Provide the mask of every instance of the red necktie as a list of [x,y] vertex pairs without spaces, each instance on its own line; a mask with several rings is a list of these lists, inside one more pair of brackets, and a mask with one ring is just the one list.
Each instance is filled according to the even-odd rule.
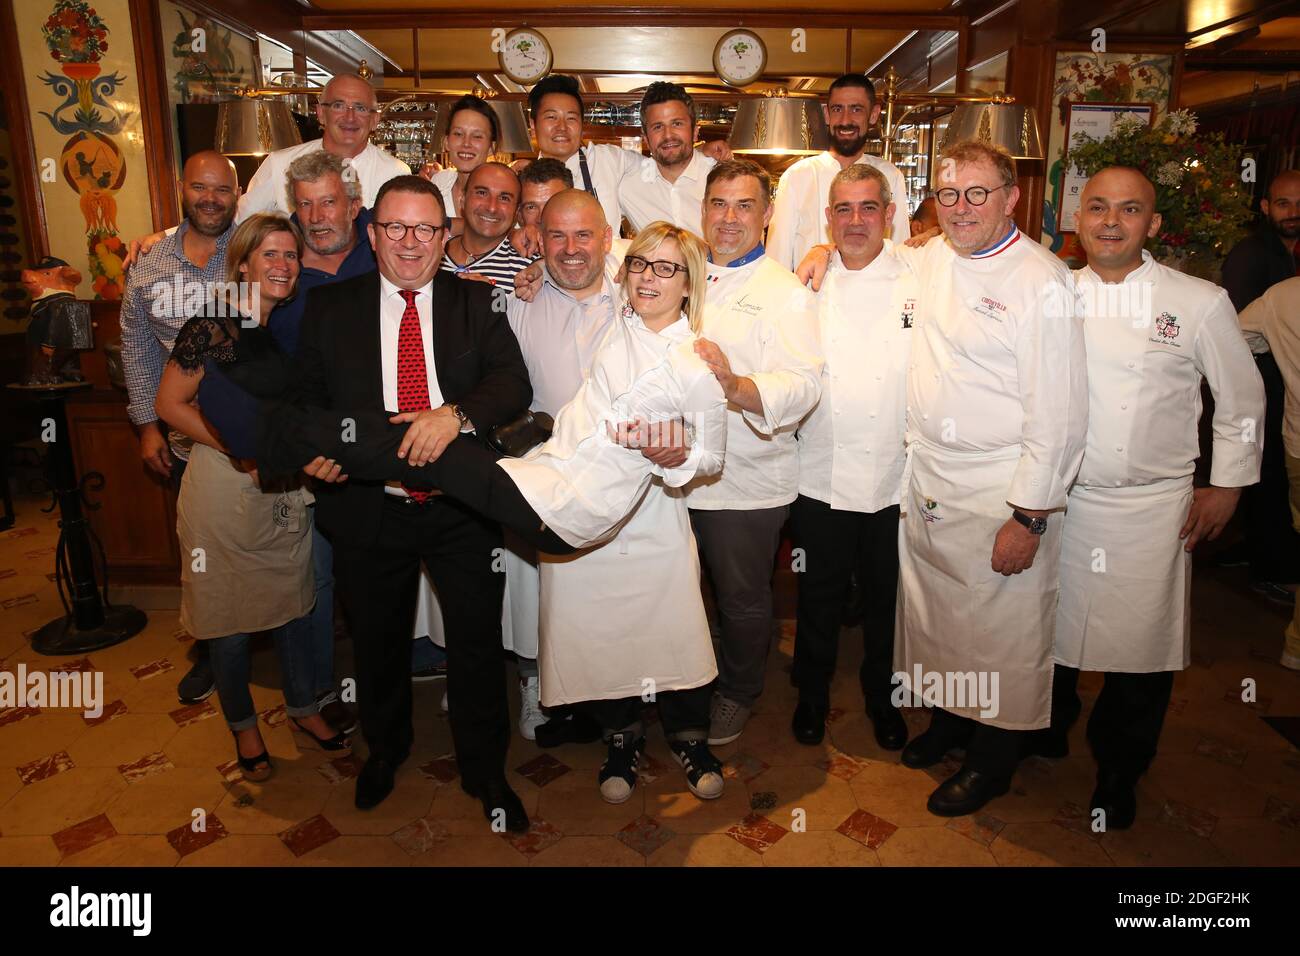
[[[400,326],[397,353],[397,399],[399,412],[429,410],[430,403],[427,374],[418,310],[415,304],[416,290],[398,290],[406,304]],[[429,492],[412,490],[403,486],[416,504],[422,504],[432,496]]]

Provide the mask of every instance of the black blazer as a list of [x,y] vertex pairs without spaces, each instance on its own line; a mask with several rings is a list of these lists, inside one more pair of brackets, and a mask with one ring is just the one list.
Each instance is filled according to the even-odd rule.
[[[433,353],[438,384],[445,402],[459,404],[480,435],[524,411],[531,402],[532,390],[520,347],[503,311],[493,311],[493,286],[440,271],[434,275],[432,287]],[[325,409],[384,410],[380,326],[380,279],[377,270],[312,289],[307,294],[298,354],[294,362],[292,396],[297,402]],[[382,483],[351,480],[340,485],[324,486],[317,491],[316,518],[324,530],[340,542],[366,547],[377,542],[384,492]]]

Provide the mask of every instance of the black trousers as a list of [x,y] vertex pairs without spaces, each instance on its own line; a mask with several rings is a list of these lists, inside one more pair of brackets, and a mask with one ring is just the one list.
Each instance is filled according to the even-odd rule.
[[803,569],[797,574],[798,600],[792,683],[799,688],[800,699],[827,707],[829,700],[829,687],[835,670],[843,613],[850,594],[850,582],[855,571],[863,597],[863,624],[864,657],[858,676],[869,707],[884,707],[890,704],[896,598],[898,582],[898,505],[870,513],[837,510],[820,500],[800,495],[791,508],[791,524],[794,546],[802,550]]
[[964,746],[966,751],[963,768],[995,776],[1011,776],[1019,760],[1023,732],[995,727],[939,708],[934,708],[928,732],[949,744],[950,748]]
[[411,671],[411,646],[421,566],[426,566],[437,589],[447,637],[450,722],[459,771],[469,783],[503,776],[509,737],[509,721],[500,630],[504,576],[492,570],[493,550],[502,546],[501,530],[451,498],[435,497],[422,506],[386,494],[377,544],[367,548],[335,541],[334,558],[336,587],[354,641],[360,724],[372,756],[397,762],[407,757],[413,738]]
[[[666,737],[670,739],[703,739],[707,736],[710,719],[711,684],[707,684],[697,688],[657,692],[656,699],[660,720]],[[620,699],[590,701],[583,705],[589,715],[599,723],[606,737],[613,733],[637,727],[641,721],[641,713],[645,703],[639,696]]]
[[1264,443],[1259,482],[1244,489],[1242,505],[1243,524],[1252,580],[1289,584],[1300,580],[1300,536],[1292,526],[1282,430],[1285,390],[1280,371],[1271,353],[1254,356],[1265,387],[1266,413],[1263,427]]
[[[1159,737],[1171,697],[1174,671],[1139,673],[1106,672],[1103,689],[1096,702],[1088,723],[1087,736],[1101,771],[1121,774],[1133,782],[1145,772],[1155,756]],[[1066,734],[1081,707],[1077,692],[1078,670],[1056,664],[1053,689],[1052,728],[1054,733]]]

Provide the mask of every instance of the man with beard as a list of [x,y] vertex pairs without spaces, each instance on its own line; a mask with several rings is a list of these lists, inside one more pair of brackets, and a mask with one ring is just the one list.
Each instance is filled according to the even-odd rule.
[[[1081,707],[1076,690],[1080,670],[1104,672],[1105,681],[1088,722],[1088,738],[1099,766],[1090,811],[1103,810],[1106,830],[1128,828],[1135,818],[1137,781],[1153,759],[1176,672],[1190,662],[1192,551],[1200,541],[1215,539],[1231,517],[1243,487],[1258,480],[1265,395],[1225,290],[1155,262],[1143,246],[1161,227],[1153,184],[1137,169],[1111,166],[1093,175],[1083,187],[1077,232],[1089,264],[1077,273],[1087,358],[1089,405],[1086,451],[1064,515],[1054,656],[1052,731],[1035,735],[1040,755],[1063,758],[1068,751],[1067,734]],[[1214,396],[1210,485],[1193,489],[1193,471],[1197,459],[1202,377]]]
[[531,259],[516,249],[508,235],[513,227],[520,198],[519,177],[506,164],[487,162],[476,168],[466,180],[462,213],[465,231],[447,242],[440,268],[462,276],[473,276],[487,280],[512,295],[515,275],[530,264]]
[[[141,456],[146,466],[177,486],[192,443],[178,432],[169,433],[155,413],[154,405],[161,374],[181,326],[209,300],[211,284],[224,282],[226,270],[226,247],[233,230],[239,191],[237,173],[230,160],[213,150],[196,153],[185,163],[180,181],[184,219],[172,235],[164,237],[128,274],[120,312],[122,361],[128,392],[128,416],[140,440]],[[178,686],[179,702],[190,705],[209,696],[215,687],[207,653],[207,642],[197,641],[194,649],[199,658]]]
[[870,130],[879,118],[880,109],[870,80],[859,74],[845,74],[832,83],[823,113],[831,138],[831,150],[793,163],[780,177],[766,242],[767,254],[787,269],[794,269],[813,246],[831,241],[824,213],[831,180],[842,169],[853,163],[869,163],[883,172],[897,201],[888,238],[900,244],[911,235],[906,201],[907,191],[902,174],[894,165],[864,152]]
[[716,163],[714,159],[694,149],[697,116],[694,101],[681,85],[660,81],[649,84],[640,106],[643,138],[650,154],[625,173],[619,185],[619,200],[624,214],[635,231],[639,231],[651,222],[661,220],[692,231],[699,229],[707,175]]
[[[1300,579],[1300,536],[1291,528],[1288,502],[1289,490],[1283,447],[1283,376],[1273,355],[1266,352],[1256,355],[1256,362],[1265,386],[1267,405],[1264,427],[1264,451],[1259,484],[1248,487],[1243,495],[1245,549],[1232,549],[1217,560],[1222,565],[1249,564],[1252,588],[1278,603],[1293,605],[1296,600],[1290,586]],[[1300,247],[1300,170],[1287,170],[1275,177],[1260,204],[1264,217],[1252,234],[1235,245],[1223,263],[1222,282],[1238,312],[1242,312],[1274,285],[1297,275]]]

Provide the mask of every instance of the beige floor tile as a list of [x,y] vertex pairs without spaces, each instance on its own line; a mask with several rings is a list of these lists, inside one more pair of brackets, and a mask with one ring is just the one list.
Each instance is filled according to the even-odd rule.
[[1095,768],[1091,758],[1073,757],[1067,759],[1050,761],[1034,759],[1022,762],[1013,779],[1010,791],[987,805],[986,812],[1008,823],[1051,822],[1065,802],[1087,803],[1095,786]]
[[333,787],[321,813],[344,835],[370,835],[386,837],[429,812],[433,803],[436,787],[425,778],[399,775],[395,782],[394,791],[378,806],[365,812],[355,807],[355,781],[347,781]]
[[807,831],[822,830],[834,830],[859,808],[849,782],[833,776],[816,767],[773,767],[754,781],[750,788],[751,799],[765,804],[774,799],[774,805],[769,809],[765,807],[760,811],[774,822],[787,829],[792,829],[799,819]]
[[1270,794],[1293,804],[1300,805],[1300,753],[1268,751],[1249,754],[1241,768],[1241,773],[1246,780]]
[[623,804],[609,804],[601,797],[595,774],[586,770],[572,770],[541,788],[538,800],[539,814],[568,836],[582,835],[593,836],[614,834],[644,813],[646,784],[638,782],[631,795]]
[[499,835],[480,835],[454,835],[425,853],[410,858],[412,866],[459,867],[526,867],[529,860]]
[[1227,859],[1230,864],[1238,866],[1300,866],[1300,831],[1282,826],[1269,820],[1224,820],[1219,822],[1210,841]]
[[645,861],[642,855],[612,836],[578,835],[566,835],[565,837],[532,858],[530,865],[536,867],[568,866],[587,867],[645,867]]
[[176,767],[201,767],[214,768],[235,759],[235,745],[230,731],[224,721],[218,715],[179,729],[162,749]]
[[647,865],[654,867],[701,866],[727,867],[750,866],[763,866],[763,861],[760,854],[742,845],[728,835],[710,833],[699,835],[680,835],[652,853],[647,860]]
[[[292,853],[277,837],[268,835],[231,835],[206,846],[180,859],[180,866],[223,867],[289,866],[297,862]],[[227,816],[223,814],[221,819],[226,820]]]
[[0,837],[0,866],[6,867],[29,866],[50,867],[58,864],[60,854],[52,839],[47,836],[18,836],[14,837]]
[[810,829],[802,833],[790,833],[778,841],[761,855],[765,866],[859,867],[874,867],[880,865],[876,853],[860,843],[836,832]]
[[[345,834],[297,858],[296,865],[309,867],[322,866],[346,866],[355,867],[366,866],[402,867],[411,865],[411,858],[387,836],[362,836]],[[327,817],[331,823],[335,823],[334,817]]]
[[60,866],[83,867],[109,866],[116,867],[145,866],[151,867],[174,866],[181,857],[162,835],[141,836],[137,835],[119,835],[81,852],[64,857],[60,862]]
[[1112,862],[1097,840],[1081,833],[1069,830],[1054,823],[1011,823],[1003,829],[989,847],[999,865],[1006,866],[1111,866]]
[[1209,841],[1192,833],[1164,826],[1149,818],[1139,818],[1132,829],[1125,831],[1110,831],[1103,835],[1101,845],[1117,866],[1221,866],[1228,863],[1228,857]]
[[0,809],[0,832],[6,836],[49,835],[101,813],[115,796],[127,788],[128,784],[115,768],[75,768],[23,788]]
[[667,773],[645,788],[645,813],[678,834],[723,834],[751,813],[750,794],[740,780],[727,780],[722,796],[711,800],[701,800],[689,792],[683,778],[675,765]]
[[194,809],[201,809],[208,813],[214,812],[226,796],[228,788],[214,768],[174,768],[129,785],[104,811],[119,834],[164,834],[192,820]]
[[1148,774],[1153,783],[1180,802],[1209,812],[1220,818],[1260,818],[1267,800],[1267,794],[1246,778],[1240,768],[1229,766],[1211,758],[1197,754],[1158,755]]
[[321,813],[330,792],[323,780],[319,786],[290,783],[274,777],[262,784],[243,782],[232,786],[218,807],[217,814],[231,834],[278,834],[303,821]]
[[910,769],[895,763],[872,763],[851,780],[849,784],[859,807],[888,822],[901,827],[942,827],[947,821],[928,812],[925,802],[938,784],[924,771]]
[[23,784],[15,768],[0,768],[0,808],[4,805],[12,796],[23,788]]
[[166,745],[179,732],[176,723],[165,715],[127,713],[90,729],[66,749],[77,766],[115,767],[135,761],[147,754],[163,751]]
[[881,864],[887,866],[991,866],[997,864],[989,850],[967,837],[947,828],[909,827],[894,833],[876,852]]
[[47,710],[31,717],[0,726],[0,767],[10,768],[19,766],[60,751],[65,751],[90,730],[80,716],[64,711],[51,711]]
[[[755,754],[771,766],[812,766],[826,759],[834,750],[829,739],[817,746],[804,745],[795,740],[790,730],[790,714],[763,714],[752,716],[740,738],[728,747]],[[722,748],[714,748],[715,754],[724,761],[732,751]]]

